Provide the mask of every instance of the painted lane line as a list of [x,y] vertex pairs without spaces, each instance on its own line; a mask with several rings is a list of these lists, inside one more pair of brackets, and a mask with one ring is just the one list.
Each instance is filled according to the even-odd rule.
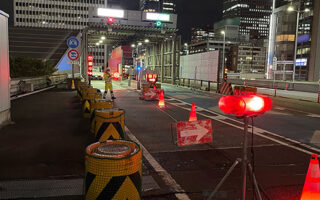
[[[319,148],[312,147],[308,145],[296,141],[289,138],[284,137],[266,130],[255,127],[254,130],[254,134],[259,136],[277,143],[294,149],[303,152],[307,154],[311,155],[315,152],[310,152],[315,150],[318,154],[320,152]],[[219,118],[219,117],[210,116],[200,113],[199,114],[201,115],[212,119],[231,126],[237,128],[243,131],[243,127],[238,126],[220,119]],[[230,120],[234,122],[243,124],[244,123],[233,119],[220,114],[221,113],[214,112],[210,110],[203,108],[205,110],[210,113],[217,115],[223,116]],[[268,134],[275,137],[281,138],[281,139],[286,141],[287,142],[283,142],[277,139],[270,137],[264,134]],[[175,103],[169,103],[185,110],[190,110],[179,105],[173,104]],[[299,145],[309,150],[307,150],[297,147],[295,145]],[[181,102],[181,100],[177,99],[176,100]],[[185,104],[192,105],[188,103],[187,103]]]
[[143,155],[149,163],[159,175],[168,186],[174,189],[176,193],[175,196],[180,200],[190,200],[190,198],[186,195],[184,190],[182,188],[172,177],[155,159],[149,152],[141,143],[132,133],[125,125],[125,129],[126,133],[130,139],[140,145],[140,146],[143,151]]

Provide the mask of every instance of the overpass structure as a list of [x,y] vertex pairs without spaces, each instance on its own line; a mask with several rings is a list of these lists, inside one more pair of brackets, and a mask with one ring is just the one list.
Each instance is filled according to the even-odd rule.
[[[177,29],[177,15],[173,14],[155,13],[150,13],[141,11],[109,9],[105,8],[90,8],[89,13],[89,20],[88,27],[82,30],[82,35],[81,39],[82,49],[80,57],[80,63],[82,74],[82,76],[87,78],[87,62],[88,48],[102,43],[105,47],[104,53],[105,59],[105,65],[107,59],[108,53],[112,48],[122,45],[129,45],[141,43],[145,51],[143,55],[145,59],[145,65],[150,67],[158,72],[162,82],[170,82],[174,83],[179,74],[180,38],[176,33]],[[148,39],[148,43],[142,44],[145,39]],[[107,22],[109,18],[112,18],[112,23]],[[161,27],[155,24],[160,22]]]

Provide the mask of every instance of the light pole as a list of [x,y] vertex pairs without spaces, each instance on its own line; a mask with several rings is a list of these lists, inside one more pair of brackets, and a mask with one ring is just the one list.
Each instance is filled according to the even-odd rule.
[[223,29],[221,32],[221,33],[223,36],[223,54],[222,69],[222,79],[223,79],[225,71],[225,45],[226,33]]
[[300,14],[304,12],[308,12],[311,10],[307,8],[303,11],[300,10],[300,0],[299,3],[298,8],[296,11],[293,5],[290,5],[287,9],[288,12],[295,12],[297,13],[296,26],[295,37],[294,54],[293,71],[292,80],[293,84],[295,82],[295,78],[296,64],[297,48],[298,40],[299,22]]

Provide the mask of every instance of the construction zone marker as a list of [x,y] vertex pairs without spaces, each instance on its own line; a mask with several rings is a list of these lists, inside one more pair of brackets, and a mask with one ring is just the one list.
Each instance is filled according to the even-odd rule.
[[196,112],[195,103],[192,103],[191,111],[190,112],[189,121],[197,121],[197,117]]
[[94,143],[87,147],[86,152],[86,158],[85,195],[85,200],[96,200],[101,199],[105,200],[110,199],[122,199],[137,200],[141,199],[142,185],[142,152],[139,145],[131,141],[119,140],[109,140],[107,141]]
[[164,108],[165,106],[164,96],[164,92],[162,89],[160,92],[158,105],[160,108]]
[[318,155],[316,154],[312,154],[308,170],[305,181],[302,193],[301,198],[300,200],[319,200],[320,198],[320,171],[319,166]]

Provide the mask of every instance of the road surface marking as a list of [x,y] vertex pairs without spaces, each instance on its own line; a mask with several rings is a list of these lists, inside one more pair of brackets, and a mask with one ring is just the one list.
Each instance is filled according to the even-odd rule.
[[316,130],[313,135],[311,140],[310,141],[311,144],[320,145],[320,130]]
[[315,118],[320,118],[320,115],[314,114],[309,114],[306,116],[310,117]]
[[126,133],[131,140],[139,144],[141,148],[143,151],[143,155],[150,164],[154,169],[162,178],[165,183],[172,188],[177,192],[175,195],[179,200],[191,200],[182,188],[172,177],[155,159],[149,152],[140,142],[131,132],[125,125],[125,129]]
[[[266,139],[268,139],[279,144],[286,146],[305,153],[311,155],[316,152],[312,152],[312,151],[316,151],[318,153],[320,152],[319,148],[312,147],[310,146],[294,140],[271,132],[266,130],[255,127],[254,128],[254,134]],[[207,117],[220,122],[242,130],[244,130],[245,129],[241,126],[240,126],[227,122],[224,120],[219,119],[219,117],[209,116],[202,113],[197,113],[203,116]],[[243,124],[244,123],[231,118],[220,114],[220,113],[209,110],[202,108],[207,111],[207,112],[226,117],[227,119],[236,122],[237,124],[239,123]],[[286,141],[287,142],[283,142],[277,139],[267,136],[262,133],[265,133],[282,139]],[[179,105],[174,103],[169,103],[178,107],[186,110],[190,110],[187,108],[185,108]],[[295,146],[295,145],[299,145],[305,148],[310,149],[306,150]],[[174,99],[181,102],[183,100],[178,99]],[[188,103],[187,103],[185,104],[192,105]],[[311,151],[309,151],[309,150],[313,150]]]

